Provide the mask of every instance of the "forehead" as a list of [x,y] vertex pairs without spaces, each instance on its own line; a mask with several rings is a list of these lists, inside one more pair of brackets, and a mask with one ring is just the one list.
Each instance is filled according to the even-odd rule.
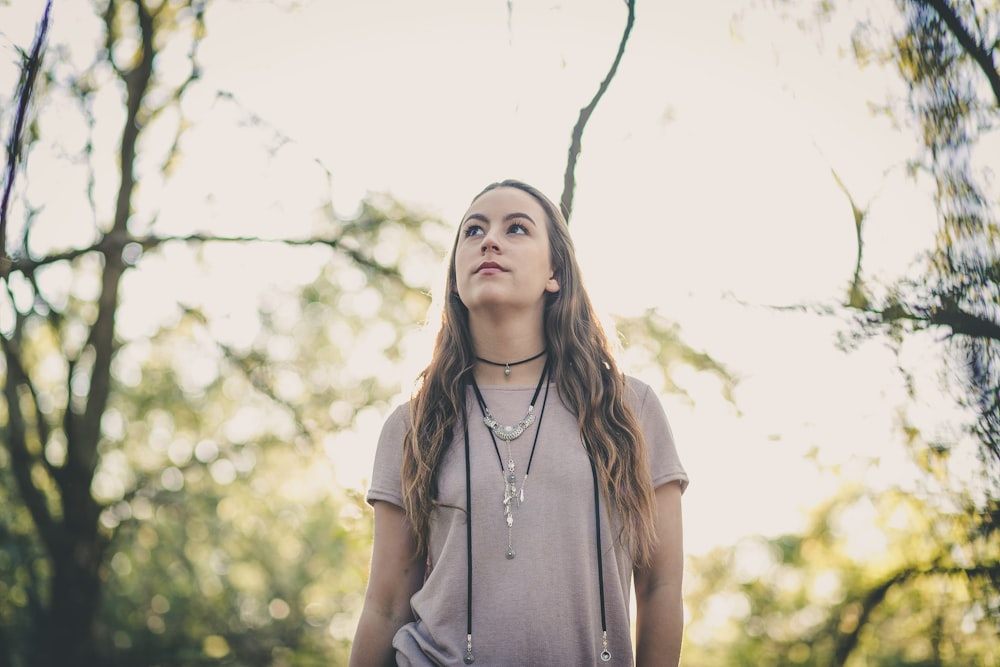
[[534,222],[540,226],[545,226],[546,216],[543,208],[534,197],[520,189],[511,187],[498,187],[484,193],[474,200],[462,220],[473,214],[484,215],[491,220],[495,218],[499,219],[512,213],[522,213],[531,217]]

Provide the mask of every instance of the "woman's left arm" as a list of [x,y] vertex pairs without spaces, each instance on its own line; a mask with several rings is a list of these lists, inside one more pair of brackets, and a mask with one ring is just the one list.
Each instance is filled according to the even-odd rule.
[[683,567],[683,550],[681,504],[681,487],[678,481],[660,485],[655,492],[657,514],[655,523],[658,542],[649,565],[644,568],[637,568],[634,573],[637,609],[636,650],[636,667],[664,666],[674,667],[679,664],[683,627],[682,587]]

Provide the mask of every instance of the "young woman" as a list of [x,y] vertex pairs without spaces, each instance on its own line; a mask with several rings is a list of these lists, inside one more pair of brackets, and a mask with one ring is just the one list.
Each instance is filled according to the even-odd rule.
[[[681,597],[682,563],[681,494],[687,483],[662,406],[649,386],[620,373],[583,285],[566,222],[554,204],[534,187],[515,180],[488,185],[471,203],[456,237],[446,283],[448,297],[430,365],[423,372],[412,400],[388,417],[380,437],[368,501],[374,506],[374,541],[369,587],[353,646],[351,665],[672,665],[678,664],[683,621]],[[633,574],[636,596],[635,653],[629,611]]]

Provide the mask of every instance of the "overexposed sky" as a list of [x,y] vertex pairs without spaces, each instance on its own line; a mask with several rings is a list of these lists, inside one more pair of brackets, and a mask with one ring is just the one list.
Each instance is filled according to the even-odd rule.
[[[694,554],[752,533],[797,530],[803,511],[834,491],[839,478],[817,470],[816,462],[839,467],[848,478],[873,484],[909,484],[913,475],[894,419],[906,400],[893,358],[879,342],[847,355],[834,348],[840,320],[773,311],[767,306],[840,302],[852,274],[856,249],[852,213],[830,172],[834,168],[860,203],[872,207],[864,255],[874,279],[888,282],[905,271],[918,251],[932,244],[935,223],[931,201],[898,167],[916,151],[911,137],[868,111],[899,88],[890,74],[837,55],[854,22],[846,15],[824,26],[819,40],[764,8],[748,9],[745,2],[668,3],[639,0],[635,28],[615,79],[584,134],[572,227],[591,294],[602,311],[629,316],[651,308],[679,324],[688,343],[711,354],[740,377],[735,408],[723,400],[714,378],[682,371],[677,378],[691,397],[664,396],[681,455],[693,480],[685,498],[686,546]],[[496,0],[304,0],[287,7],[265,2],[218,0],[208,10],[208,36],[200,53],[205,77],[192,91],[188,110],[204,124],[185,149],[184,179],[211,183],[219,206],[206,213],[202,201],[174,190],[161,203],[160,229],[189,229],[198,219],[221,233],[287,234],[308,229],[317,171],[301,167],[314,157],[330,171],[335,206],[346,216],[367,191],[383,192],[456,223],[471,197],[490,181],[513,176],[534,183],[556,200],[560,193],[571,127],[602,81],[618,45],[627,12],[619,0],[536,2]],[[273,193],[282,207],[261,209],[239,168],[260,169],[259,149],[234,141],[215,91],[221,89],[293,140],[296,159],[274,170]],[[254,311],[253,290],[276,276],[308,272],[307,263],[281,266],[271,275],[237,273],[188,289],[214,292],[213,302],[239,328]],[[383,415],[367,413],[359,421],[359,432],[330,439],[341,484],[364,485]],[[948,396],[919,407],[930,423],[947,420]],[[56,3],[54,31],[73,31],[68,0]],[[936,359],[919,345],[913,353],[930,374],[926,386],[934,395]],[[400,376],[401,401],[412,378]],[[29,16],[36,3],[16,0]],[[179,290],[186,273],[173,268]],[[232,251],[219,250],[217,264]]]
[[[897,276],[933,237],[933,211],[894,166],[912,153],[910,137],[889,132],[887,121],[870,116],[867,102],[883,102],[891,78],[816,49],[816,38],[762,10],[747,10],[742,20],[732,18],[746,3],[638,3],[636,25],[617,76],[587,127],[577,174],[578,187],[572,226],[591,292],[603,311],[631,315],[652,307],[680,324],[688,342],[716,356],[741,378],[736,409],[723,401],[713,378],[681,373],[692,400],[664,397],[692,483],[685,500],[688,549],[696,553],[751,532],[795,530],[805,509],[835,490],[838,478],[820,473],[806,454],[871,484],[905,482],[911,474],[895,426],[895,407],[904,401],[891,356],[877,343],[847,356],[833,348],[840,321],[773,312],[763,306],[841,300],[851,275],[856,250],[852,213],[829,171],[835,169],[861,204],[875,201],[882,215],[872,223],[866,253],[869,267]],[[312,151],[332,170],[335,205],[348,212],[364,191],[386,191],[456,222],[473,194],[490,181],[511,176],[531,181],[558,198],[571,128],[608,69],[627,16],[622,2],[527,3],[484,0],[412,3],[378,0],[364,3],[308,3],[294,13],[240,3],[220,4],[211,17],[204,61],[212,79]],[[335,451],[344,483],[367,477],[374,441],[344,437]],[[844,38],[849,22],[826,27],[827,40]],[[368,433],[377,433],[379,414],[361,420]],[[905,219],[905,235],[888,226]]]

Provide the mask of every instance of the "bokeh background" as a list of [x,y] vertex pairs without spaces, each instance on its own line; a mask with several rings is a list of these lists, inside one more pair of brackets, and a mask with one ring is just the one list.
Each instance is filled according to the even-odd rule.
[[[685,497],[685,665],[990,665],[1000,663],[1000,533],[998,527],[1000,204],[1000,3],[941,0],[694,2],[405,0],[0,0],[0,134],[6,146],[0,258],[0,665],[345,665],[366,585],[372,516],[363,499],[382,419],[409,394],[428,356],[447,247],[468,201],[486,184],[509,176],[532,182],[556,199],[572,192],[571,226],[589,290],[621,346],[621,364],[660,391],[692,483]],[[581,140],[569,190],[564,179],[574,136]]]

